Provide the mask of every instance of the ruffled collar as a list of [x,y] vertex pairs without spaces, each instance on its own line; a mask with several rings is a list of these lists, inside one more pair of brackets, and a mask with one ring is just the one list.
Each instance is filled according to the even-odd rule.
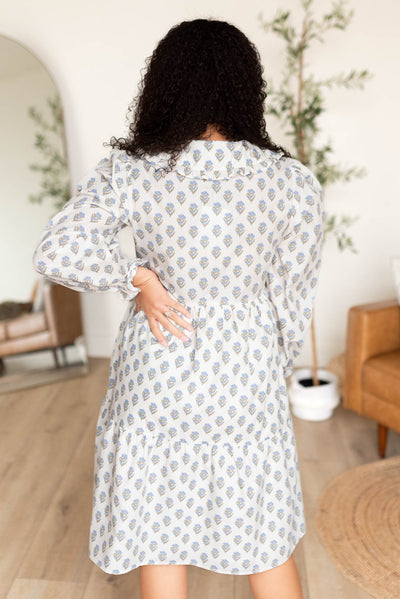
[[[214,180],[227,179],[237,176],[246,176],[280,158],[280,154],[266,149],[262,149],[246,140],[232,141],[194,139],[187,144],[178,157],[174,170],[183,176],[198,179],[209,179]],[[151,165],[155,170],[162,170],[167,168],[169,153],[163,152],[156,155],[145,157],[145,161]]]

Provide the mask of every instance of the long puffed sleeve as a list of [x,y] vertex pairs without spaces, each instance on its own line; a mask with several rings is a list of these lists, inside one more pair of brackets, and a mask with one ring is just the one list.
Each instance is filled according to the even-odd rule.
[[33,266],[36,271],[47,278],[72,289],[91,292],[117,290],[124,299],[132,299],[141,291],[131,283],[139,265],[150,267],[149,261],[144,258],[131,259],[122,253],[117,235],[120,230],[131,223],[132,201],[128,196],[127,180],[131,166],[130,161],[121,159],[121,153],[113,150],[109,156],[100,160],[93,170],[88,173],[77,186],[77,192],[47,224],[33,255]]
[[310,328],[319,277],[325,218],[322,187],[309,168],[293,158],[288,168],[287,197],[291,201],[287,221],[277,240],[266,280],[266,292],[273,309],[278,337],[278,349],[282,358],[284,377],[290,376],[294,370],[294,360],[299,355],[306,336]]

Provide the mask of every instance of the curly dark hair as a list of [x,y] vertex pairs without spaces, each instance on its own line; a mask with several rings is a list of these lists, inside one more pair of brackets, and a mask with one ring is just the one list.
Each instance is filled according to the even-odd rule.
[[125,138],[112,137],[105,145],[124,150],[131,156],[153,155],[162,152],[170,154],[168,168],[172,169],[180,152],[191,141],[204,135],[209,124],[215,125],[216,129],[230,141],[246,140],[255,145],[291,157],[290,152],[272,142],[266,130],[264,114],[264,101],[267,96],[260,55],[255,45],[236,27],[226,21],[200,18],[189,21],[184,21],[172,27],[159,42],[152,55],[146,59],[147,70],[139,85],[139,93],[129,106],[127,115],[134,110],[134,119],[129,125],[129,135]]

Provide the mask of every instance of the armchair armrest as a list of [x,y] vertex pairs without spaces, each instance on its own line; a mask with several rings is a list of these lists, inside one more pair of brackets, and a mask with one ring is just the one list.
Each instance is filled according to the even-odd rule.
[[400,306],[397,299],[388,300],[352,306],[348,312],[345,363],[345,379],[343,393],[343,404],[345,408],[362,413],[362,368],[365,361],[374,356],[384,353],[400,349]]
[[52,344],[56,347],[69,344],[82,334],[82,326],[80,300],[80,293],[67,287],[55,284],[49,284],[44,286],[44,303],[46,318],[51,335]]

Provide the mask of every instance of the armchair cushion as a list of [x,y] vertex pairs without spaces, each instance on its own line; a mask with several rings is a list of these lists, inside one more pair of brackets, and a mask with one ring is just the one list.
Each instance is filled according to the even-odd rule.
[[388,352],[380,354],[369,359],[364,363],[363,370],[363,379],[362,386],[370,394],[374,395],[387,402],[392,403],[400,407],[400,350]]
[[45,314],[44,312],[38,312],[36,313],[26,314],[10,320],[0,321],[0,341],[4,341],[27,336],[48,330]]
[[60,285],[46,284],[43,288],[44,310],[39,312],[35,312],[5,321],[0,322],[0,358],[22,353],[46,349],[61,347],[72,344],[82,333],[82,328],[79,292]]
[[0,357],[4,357],[44,349],[48,349],[52,347],[51,333],[48,331],[44,331],[39,333],[7,340],[3,342],[0,342]]
[[396,299],[393,299],[353,306],[349,309],[348,315],[346,349],[345,380],[343,395],[343,403],[344,407],[355,411],[361,414],[364,413],[363,396],[365,389],[363,381],[364,366],[367,361],[380,355],[400,350],[400,307]]

